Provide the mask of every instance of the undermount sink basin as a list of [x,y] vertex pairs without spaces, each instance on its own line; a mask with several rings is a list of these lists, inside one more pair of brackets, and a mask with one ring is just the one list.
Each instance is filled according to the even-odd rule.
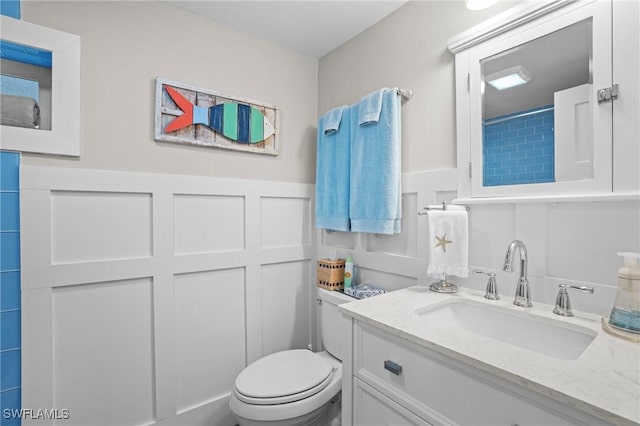
[[436,305],[420,308],[414,312],[423,319],[444,329],[450,327],[463,329],[469,332],[551,357],[566,360],[573,360],[578,358],[595,338],[598,333],[587,328],[547,318],[541,317],[525,312],[518,312],[507,308],[466,300],[453,299]]

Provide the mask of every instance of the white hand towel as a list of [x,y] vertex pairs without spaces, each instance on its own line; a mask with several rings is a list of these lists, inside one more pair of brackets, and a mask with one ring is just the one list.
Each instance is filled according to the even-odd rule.
[[461,277],[467,277],[469,269],[468,264],[468,215],[465,207],[448,205],[446,210],[437,210],[437,206],[428,212],[429,229],[428,260],[428,274],[439,279],[444,273]]

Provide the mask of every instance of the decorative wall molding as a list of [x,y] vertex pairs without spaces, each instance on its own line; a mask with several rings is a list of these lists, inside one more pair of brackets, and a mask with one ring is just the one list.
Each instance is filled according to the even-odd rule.
[[[448,41],[448,48],[454,54],[469,48],[524,24],[568,5],[576,2],[576,0],[543,0],[545,1],[529,2],[518,5],[487,20],[455,36],[451,37]],[[583,2],[594,1],[592,0],[587,0]]]
[[189,419],[212,419],[224,423],[232,422],[226,401],[237,374],[250,362],[274,351],[305,347],[313,340],[311,290],[314,279],[315,239],[312,231],[313,185],[236,179],[162,175],[108,171],[31,167],[22,169],[21,183],[23,283],[23,407],[62,407],[70,409],[72,425],[102,422],[123,424],[184,423]]

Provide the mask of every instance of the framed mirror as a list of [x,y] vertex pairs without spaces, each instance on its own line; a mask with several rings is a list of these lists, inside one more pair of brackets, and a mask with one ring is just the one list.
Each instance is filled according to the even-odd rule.
[[482,126],[482,187],[570,181],[593,178],[593,147],[591,107],[593,90],[591,66],[592,60],[592,20],[590,18],[497,54],[481,60]]
[[0,148],[8,150],[76,156],[80,153],[80,38],[75,35],[55,30],[5,16],[0,16],[0,45],[2,49],[1,60],[0,93],[2,97],[0,133]]
[[503,34],[483,40],[467,50],[456,54],[456,77],[457,102],[468,105],[468,112],[458,110],[457,120],[465,120],[466,124],[458,122],[458,167],[468,161],[470,174],[462,185],[462,194],[470,198],[574,195],[582,193],[606,193],[612,191],[612,102],[598,103],[596,93],[599,89],[611,86],[611,3],[606,1],[579,1],[560,6],[554,11],[543,10],[533,17],[522,14],[505,27]]

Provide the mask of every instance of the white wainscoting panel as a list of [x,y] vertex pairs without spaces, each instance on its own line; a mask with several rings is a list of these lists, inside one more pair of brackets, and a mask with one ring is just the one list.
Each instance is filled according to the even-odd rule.
[[417,258],[418,246],[418,215],[414,213],[418,211],[418,207],[417,203],[418,197],[418,193],[404,193],[402,199],[402,208],[404,213],[402,221],[402,233],[391,235],[386,235],[366,234],[364,237],[365,247],[368,252],[402,256],[413,258]]
[[153,314],[151,277],[130,280],[58,287],[53,290],[52,305],[54,407],[67,408],[72,416],[65,423],[76,425],[103,424],[149,424],[154,417]]
[[[518,239],[525,243],[527,250],[529,283],[533,302],[554,305],[559,283],[591,286],[596,290],[593,294],[577,292],[570,294],[573,311],[583,311],[608,316],[613,305],[617,289],[617,272],[623,261],[615,254],[622,251],[640,252],[640,203],[632,201],[587,201],[583,202],[550,202],[472,205],[470,212],[470,267],[496,273],[499,292],[502,298],[514,298],[518,276],[519,253],[514,260],[515,273],[502,272],[505,254],[511,241]],[[486,285],[486,276],[471,275],[465,280],[453,280],[467,287],[483,291]]]
[[271,248],[306,245],[310,244],[311,238],[311,234],[310,230],[312,221],[310,204],[310,200],[306,198],[262,197],[261,200],[261,227],[262,233],[261,246],[264,248]]
[[51,195],[51,221],[52,263],[62,263],[85,262],[94,260],[125,259],[148,257],[152,256],[152,217],[151,194],[115,192],[67,191],[53,191]]
[[176,194],[174,198],[174,246],[176,254],[213,253],[217,252],[243,250],[245,243],[244,221],[245,217],[244,196],[238,196],[194,195]]
[[263,353],[268,354],[292,348],[304,349],[310,343],[309,338],[310,319],[308,315],[312,310],[310,291],[313,281],[309,260],[266,265],[262,266],[262,282],[264,283],[262,291],[263,336],[270,336],[263,339]]
[[[246,365],[246,351],[244,339],[237,338],[244,335],[245,325],[244,305],[245,277],[244,268],[228,269],[175,275],[176,333],[176,345],[178,388],[178,411],[183,412],[221,397],[232,388],[236,377]],[[212,362],[212,360],[224,360],[224,362]]]
[[[21,169],[22,283],[22,407],[70,409],[70,424],[198,424],[235,425],[227,403],[236,375],[251,361],[277,350],[305,347],[317,337],[310,321],[314,314],[310,291],[314,279],[311,265],[316,257],[312,215],[314,186],[306,184],[25,166]],[[53,424],[52,419],[23,420],[23,424]]]
[[356,245],[356,240],[357,234],[347,232],[335,231],[331,231],[329,232],[323,231],[321,235],[321,244],[324,246],[328,246],[336,248],[340,248],[349,250],[353,250]]
[[469,214],[469,263],[475,265],[493,265],[500,266],[503,261],[508,243],[505,245],[505,241],[510,242],[515,230],[515,217],[513,205],[500,205],[486,206],[472,206],[472,214]]
[[[620,202],[616,203],[592,203],[587,210],[579,203],[550,205],[548,215],[548,275],[582,281],[604,283],[615,286],[617,279],[617,268],[611,266],[622,264],[617,252],[637,251],[640,237],[640,220],[637,203],[629,202]],[[571,252],[570,257],[565,254]]]

